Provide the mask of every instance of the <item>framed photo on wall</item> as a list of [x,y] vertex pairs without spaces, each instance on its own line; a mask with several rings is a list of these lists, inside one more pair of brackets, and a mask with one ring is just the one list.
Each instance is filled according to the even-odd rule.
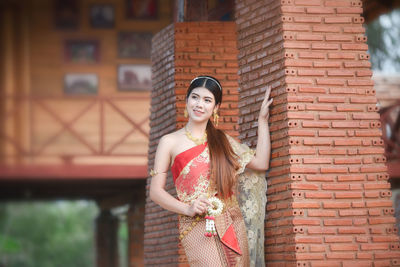
[[151,41],[153,34],[150,32],[119,32],[118,35],[118,54],[119,58],[150,58],[151,48]]
[[158,0],[125,0],[125,4],[126,16],[127,19],[148,20],[154,20],[158,18]]
[[64,93],[67,95],[93,95],[98,93],[98,77],[96,74],[90,73],[69,73],[64,76]]
[[95,4],[97,5],[92,5],[90,8],[90,23],[93,28],[112,28],[114,27],[115,17],[115,13],[114,6],[109,4]]
[[122,91],[138,91],[151,90],[151,65],[131,64],[122,64],[118,66],[118,89]]
[[90,64],[99,62],[99,41],[83,40],[66,40],[65,43],[65,62],[70,63],[88,63]]
[[57,29],[66,30],[74,30],[78,29],[80,15],[79,2],[78,0],[53,0],[54,13],[54,17],[55,25]]

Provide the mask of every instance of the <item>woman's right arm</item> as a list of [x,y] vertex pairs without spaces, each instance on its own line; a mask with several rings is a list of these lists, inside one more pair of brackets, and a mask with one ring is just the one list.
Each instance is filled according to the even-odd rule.
[[157,149],[155,158],[154,169],[158,173],[152,177],[150,188],[150,197],[152,201],[153,201],[165,209],[180,214],[181,214],[193,217],[196,214],[200,214],[204,213],[207,206],[208,201],[196,200],[191,206],[185,203],[180,201],[174,197],[165,190],[165,186],[167,177],[167,172],[169,168],[171,155],[172,145],[173,147],[174,143],[171,136],[163,136],[160,140]]

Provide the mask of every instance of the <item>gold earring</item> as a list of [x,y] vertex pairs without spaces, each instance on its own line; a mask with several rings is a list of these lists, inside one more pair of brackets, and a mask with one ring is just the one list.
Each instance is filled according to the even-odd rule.
[[217,114],[217,110],[214,110],[213,114],[214,118],[214,125],[217,126],[218,126],[219,120],[219,115]]
[[185,107],[184,113],[184,117],[187,118],[188,118],[188,112],[186,108]]

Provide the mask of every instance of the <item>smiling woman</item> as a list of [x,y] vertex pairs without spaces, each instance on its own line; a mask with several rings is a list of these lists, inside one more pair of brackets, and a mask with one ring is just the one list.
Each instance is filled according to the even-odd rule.
[[[162,137],[158,145],[150,189],[150,196],[152,200],[164,208],[179,214],[179,226],[180,238],[189,262],[190,266],[264,266],[264,217],[266,197],[266,189],[265,172],[268,168],[270,153],[270,141],[268,124],[269,106],[273,100],[269,99],[270,87],[266,92],[264,100],[259,113],[258,140],[256,151],[251,150],[246,146],[240,144],[231,137],[215,127],[218,121],[218,112],[222,99],[222,87],[218,80],[210,76],[198,76],[191,81],[186,96],[186,107],[185,114],[188,118],[188,122],[185,127]],[[165,189],[168,168],[171,169],[178,197],[177,199],[170,195]]]

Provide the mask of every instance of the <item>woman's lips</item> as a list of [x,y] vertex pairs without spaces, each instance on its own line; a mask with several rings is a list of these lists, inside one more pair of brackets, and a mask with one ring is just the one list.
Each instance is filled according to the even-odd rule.
[[196,116],[200,116],[204,114],[205,113],[197,110],[193,110],[193,111]]

